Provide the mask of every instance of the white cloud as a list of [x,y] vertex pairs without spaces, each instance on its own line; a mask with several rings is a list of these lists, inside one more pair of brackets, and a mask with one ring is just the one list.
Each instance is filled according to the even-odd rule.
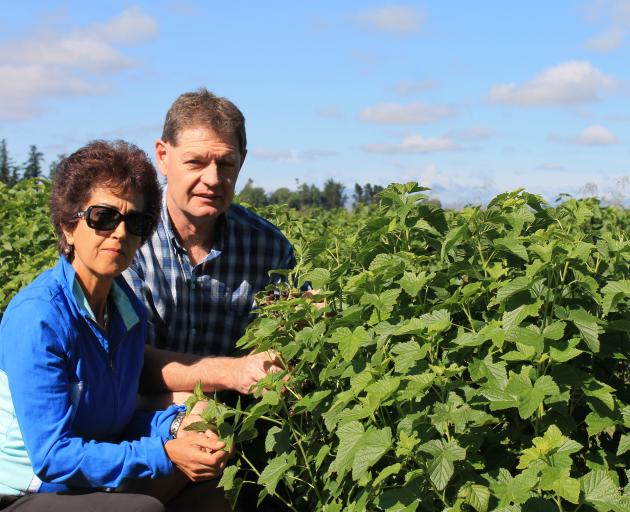
[[294,164],[306,161],[314,161],[337,155],[337,152],[333,150],[321,149],[311,149],[302,151],[284,150],[277,150],[265,148],[256,148],[252,151],[252,155],[257,158],[265,160],[269,160],[280,163],[290,163]]
[[372,153],[429,153],[439,151],[450,151],[460,149],[460,146],[448,138],[425,138],[418,135],[408,136],[403,138],[400,143],[393,144],[385,143],[379,143],[365,144],[361,146],[361,150]]
[[521,106],[565,106],[582,104],[599,100],[601,90],[612,89],[617,86],[617,81],[613,78],[604,74],[589,63],[584,61],[569,61],[548,69],[530,81],[520,86],[515,84],[497,85],[490,90],[489,97],[492,102]]
[[3,78],[0,82],[0,120],[15,121],[34,117],[40,114],[43,110],[40,99],[46,97],[54,97],[58,98],[71,96],[99,94],[105,91],[103,87],[92,84],[79,77],[64,73],[63,71],[39,65],[26,65],[20,66],[0,64],[0,74]]
[[618,141],[617,137],[609,130],[603,126],[599,125],[594,125],[585,129],[578,135],[567,140],[573,144],[591,146],[596,146],[616,144]]
[[447,132],[447,136],[454,139],[462,141],[475,141],[486,140],[492,138],[497,135],[494,129],[482,126],[474,126],[466,129],[454,130]]
[[392,5],[384,7],[365,10],[357,13],[354,17],[358,22],[367,27],[380,32],[387,32],[399,35],[409,35],[419,32],[425,20],[425,14],[421,9],[415,6],[407,5]]
[[438,82],[431,80],[420,80],[422,81],[408,82],[403,82],[397,85],[397,90],[400,95],[407,96],[413,95],[419,93],[428,91],[433,90],[438,86]]
[[139,64],[112,45],[115,44],[135,44],[145,41],[157,33],[157,23],[137,8],[129,8],[111,20],[71,31],[56,31],[52,28],[40,29],[19,39],[0,43],[0,120],[18,120],[31,118],[41,113],[45,108],[46,99],[105,93],[108,88],[108,82],[104,75],[110,76]]
[[425,124],[430,123],[454,116],[455,112],[450,107],[431,105],[423,103],[404,104],[392,103],[387,103],[364,108],[360,115],[361,119],[367,122],[383,124]]
[[566,143],[583,146],[601,146],[610,145],[618,143],[618,139],[616,135],[604,126],[598,125],[593,125],[586,128],[576,135],[568,137],[556,134],[552,134],[547,137],[548,141],[553,142]]
[[608,53],[617,49],[622,45],[625,35],[625,31],[618,27],[610,27],[602,33],[586,41],[585,46],[589,49],[603,53]]
[[603,22],[604,28],[600,34],[586,41],[585,46],[589,49],[603,53],[609,53],[621,47],[627,32],[630,27],[630,2],[627,0],[595,0],[586,6],[587,19],[591,22],[597,22],[601,25]]
[[252,155],[257,158],[275,161],[276,162],[297,162],[297,157],[293,152],[289,151],[279,150],[275,150],[264,148],[256,148],[252,150]]
[[333,119],[341,118],[342,116],[341,111],[335,106],[330,106],[322,107],[318,109],[316,113],[321,117]]
[[108,22],[95,24],[87,29],[85,33],[102,40],[113,43],[120,43],[131,44],[144,42],[157,34],[158,28],[157,20],[143,13],[139,7],[130,7]]
[[558,171],[563,171],[567,169],[562,165],[558,163],[552,162],[547,162],[539,164],[536,168],[537,170]]

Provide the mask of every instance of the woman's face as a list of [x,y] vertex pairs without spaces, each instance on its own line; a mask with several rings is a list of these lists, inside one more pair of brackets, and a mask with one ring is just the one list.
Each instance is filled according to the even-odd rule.
[[[74,246],[74,256],[72,265],[83,285],[95,284],[100,279],[110,280],[122,273],[131,263],[136,252],[141,243],[141,237],[130,233],[125,222],[121,222],[112,230],[96,230],[89,227],[85,218],[81,218],[72,232],[63,230],[68,243]],[[142,212],[145,206],[143,196],[135,192],[119,194],[113,192],[109,189],[98,187],[93,189],[89,198],[82,207],[82,212],[92,205],[101,205],[111,207],[123,214],[134,212]]]

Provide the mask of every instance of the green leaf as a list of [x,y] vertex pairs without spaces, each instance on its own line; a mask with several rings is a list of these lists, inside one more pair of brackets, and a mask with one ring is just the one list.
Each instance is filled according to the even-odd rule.
[[383,455],[388,451],[392,443],[392,435],[389,426],[379,430],[372,430],[365,432],[356,451],[352,465],[352,476],[353,480],[358,481],[367,471],[371,467],[380,460]]
[[478,512],[487,512],[490,496],[490,492],[488,487],[482,485],[476,484],[470,484],[466,490],[467,494],[466,503],[472,507]]
[[526,317],[531,316],[538,316],[538,312],[542,303],[540,302],[533,303],[535,304],[522,305],[511,311],[507,311],[503,314],[502,323],[504,330],[509,331],[513,327],[519,326]]
[[324,390],[320,391],[316,391],[305,396],[298,400],[294,405],[294,411],[296,414],[305,411],[312,411],[326,398],[332,393],[332,390]]
[[556,321],[546,326],[544,330],[543,329],[543,334],[544,338],[557,341],[563,339],[564,333],[566,327],[566,323],[561,321]]
[[426,343],[421,346],[416,341],[408,341],[410,342],[397,343],[392,347],[391,351],[395,356],[394,360],[395,370],[398,373],[407,373],[409,369],[413,367],[417,362],[425,358],[430,348],[430,344]]
[[498,238],[493,241],[494,246],[498,249],[506,250],[506,251],[510,252],[528,263],[529,259],[528,254],[526,248],[515,238],[504,237],[506,238]]
[[218,486],[222,488],[226,491],[228,491],[234,488],[234,481],[239,469],[236,465],[228,465],[224,470],[220,480]]
[[594,436],[606,430],[615,426],[615,421],[611,417],[604,415],[605,416],[600,415],[598,411],[592,411],[585,417],[585,422],[587,426],[587,431],[589,436]]
[[532,281],[530,277],[525,276],[521,276],[509,281],[508,281],[499,288],[496,295],[496,301],[492,301],[495,303],[501,303],[511,296],[519,292],[529,289]]
[[407,294],[413,298],[415,298],[424,287],[430,277],[424,272],[417,274],[409,272],[405,272],[402,278],[397,282],[401,287]]
[[393,475],[397,475],[400,471],[402,469],[402,465],[400,463],[396,463],[391,465],[384,468],[373,481],[371,485],[375,488],[382,482],[386,480],[389,477]]
[[326,444],[321,447],[318,452],[315,459],[315,466],[316,470],[319,470],[323,462],[330,451],[330,445]]
[[583,309],[579,308],[570,312],[569,317],[579,331],[590,350],[594,353],[598,353],[600,349],[599,335],[601,330],[598,324],[598,319]]
[[585,501],[595,506],[598,511],[607,511],[612,509],[620,502],[620,493],[618,488],[615,483],[605,470],[594,470],[584,476],[580,479]]
[[310,283],[314,289],[318,289],[326,287],[330,281],[331,276],[329,270],[324,268],[315,268],[310,270],[303,275],[300,280],[300,285],[306,282],[310,282]]
[[620,437],[620,439],[616,455],[619,456],[625,453],[630,450],[630,435],[625,434]]
[[437,333],[442,332],[446,330],[450,327],[451,323],[450,315],[448,310],[442,309],[421,316],[420,319],[424,324],[427,328],[430,333]]
[[534,474],[530,472],[524,472],[513,478],[506,469],[500,467],[498,479],[490,485],[491,490],[499,500],[500,504],[504,506],[513,503],[518,505],[526,502],[532,494],[532,491],[538,482],[538,477]]
[[270,452],[274,451],[279,454],[284,453],[289,451],[290,447],[291,434],[289,429],[285,427],[281,428],[275,425],[268,430],[265,440],[265,451]]
[[574,358],[583,353],[583,351],[576,348],[580,342],[580,338],[573,338],[567,341],[550,342],[549,353],[552,360],[558,362],[566,362]]
[[428,467],[430,479],[438,490],[443,490],[448,483],[454,472],[454,461],[464,460],[466,456],[466,450],[459,445],[455,440],[448,441],[438,440],[434,440],[419,446],[417,450],[430,454],[433,458]]
[[509,341],[519,343],[534,348],[537,354],[541,354],[544,349],[544,340],[541,334],[529,328],[517,327],[512,327],[506,331],[506,340]]
[[269,461],[261,473],[258,479],[258,483],[263,486],[269,494],[274,495],[278,483],[282,478],[284,474],[296,464],[296,457],[294,452],[290,452],[292,453],[280,455]]
[[364,434],[364,427],[359,421],[352,421],[342,425],[338,428],[336,433],[339,440],[339,444],[336,456],[329,469],[331,473],[335,472],[340,476],[344,475],[351,467],[357,447],[361,440]]
[[370,334],[362,327],[360,326],[351,331],[348,327],[342,327],[335,330],[330,337],[330,342],[338,344],[340,352],[344,360],[351,361],[354,357],[361,346],[368,344],[371,340]]
[[444,239],[441,249],[441,260],[444,261],[445,257],[454,246],[462,239],[467,236],[468,232],[468,227],[465,223],[457,228],[449,230]]

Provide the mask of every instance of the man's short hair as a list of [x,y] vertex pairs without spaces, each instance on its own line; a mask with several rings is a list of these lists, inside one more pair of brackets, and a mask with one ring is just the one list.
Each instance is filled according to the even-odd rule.
[[211,129],[224,137],[236,137],[241,155],[245,155],[246,143],[245,118],[240,110],[228,99],[217,96],[205,88],[201,88],[196,91],[181,94],[171,106],[167,113],[163,129],[162,140],[176,146],[179,133],[183,130],[189,128],[203,127]]

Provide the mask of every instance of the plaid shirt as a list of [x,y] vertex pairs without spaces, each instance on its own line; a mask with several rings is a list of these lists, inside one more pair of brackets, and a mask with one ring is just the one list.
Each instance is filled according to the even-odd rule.
[[281,280],[278,276],[270,277],[267,272],[274,269],[290,269],[295,263],[293,248],[277,227],[242,206],[233,205],[219,218],[217,235],[212,249],[204,260],[193,267],[186,252],[177,239],[165,205],[163,205],[160,222],[154,235],[139,249],[131,266],[125,271],[124,276],[148,309],[149,329],[147,342],[158,348],[201,355],[229,355],[235,353],[235,344],[251,320],[255,294],[272,282]]

